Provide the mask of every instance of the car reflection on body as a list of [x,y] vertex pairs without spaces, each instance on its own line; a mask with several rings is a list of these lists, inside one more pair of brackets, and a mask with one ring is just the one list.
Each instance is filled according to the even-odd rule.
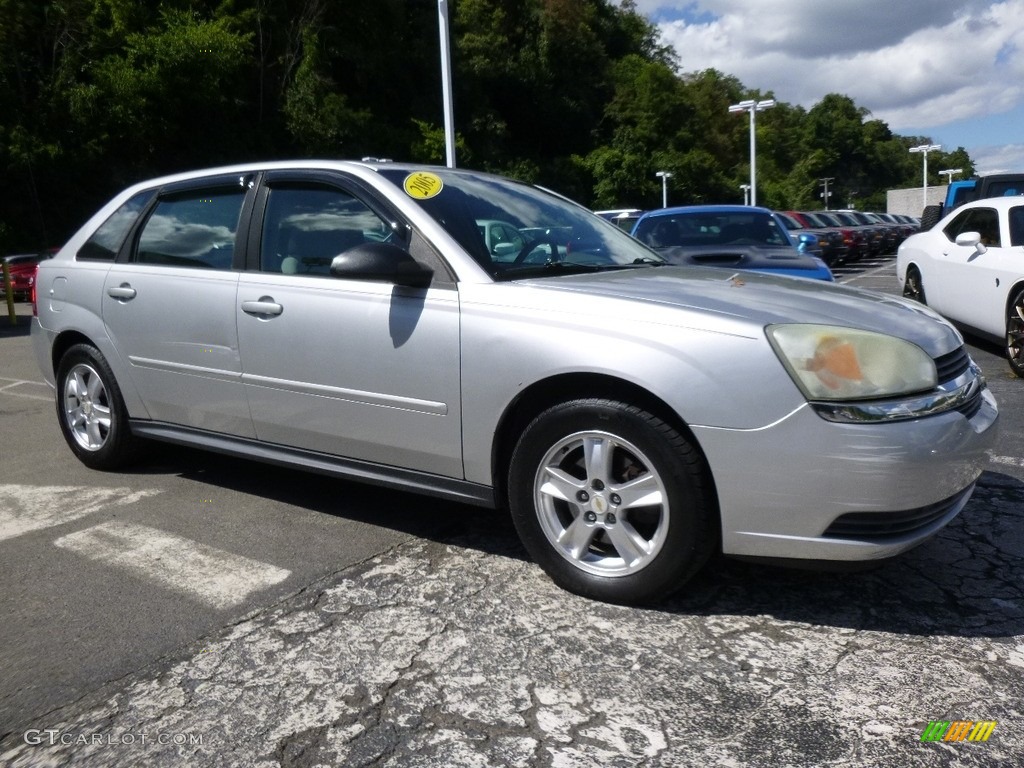
[[[917,303],[825,283],[730,270],[670,265],[654,251],[585,209],[540,188],[476,172],[390,163],[307,161],[245,165],[183,174],[135,185],[103,207],[41,271],[32,342],[45,379],[55,387],[58,423],[72,452],[89,467],[112,470],[136,459],[139,441],[162,440],[509,511],[527,550],[558,584],[579,594],[626,604],[660,599],[682,585],[713,553],[799,560],[863,561],[896,555],[931,537],[966,505],[994,437],[997,407],[954,327]],[[532,235],[512,257],[487,247],[478,222],[501,221]]]
[[632,230],[633,236],[653,248],[670,263],[713,266],[832,281],[832,273],[822,259],[814,255],[800,253],[785,228],[769,209],[732,205],[703,205],[660,209],[641,216]]
[[1024,377],[1024,243],[1024,196],[980,200],[958,207],[929,230],[912,235],[901,244],[897,257],[897,276],[905,296],[927,304],[942,315],[978,334],[1003,344],[1011,368],[1017,376]]

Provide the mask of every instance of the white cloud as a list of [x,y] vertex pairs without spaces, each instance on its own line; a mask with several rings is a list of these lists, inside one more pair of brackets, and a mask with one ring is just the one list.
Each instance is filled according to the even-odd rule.
[[808,0],[705,0],[669,3],[641,0],[637,9],[656,19],[665,42],[675,47],[683,72],[713,68],[737,77],[744,85],[809,108],[829,92],[846,94],[898,132],[909,127],[921,132],[967,118],[983,118],[1024,107],[1024,0]]
[[977,147],[971,152],[977,171],[981,175],[992,173],[1009,172],[1019,172],[1024,166],[1024,144],[1005,144],[1007,145]]

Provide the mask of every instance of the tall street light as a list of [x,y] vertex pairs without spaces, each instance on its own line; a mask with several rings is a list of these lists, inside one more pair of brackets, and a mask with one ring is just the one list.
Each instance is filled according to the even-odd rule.
[[941,145],[937,144],[924,144],[909,148],[909,153],[921,153],[923,158],[923,199],[922,208],[927,207],[927,170],[928,166],[927,161],[927,156],[930,151],[936,151],[941,149]]
[[755,207],[757,203],[756,190],[756,158],[755,117],[756,112],[763,111],[775,106],[776,102],[773,98],[759,101],[745,100],[729,106],[729,113],[736,113],[748,111],[750,115],[750,205]]
[[666,171],[659,171],[655,173],[655,177],[660,177],[662,181],[663,201],[662,207],[667,209],[667,179],[673,176],[673,173]]
[[454,116],[452,93],[450,37],[448,6],[447,0],[438,0],[441,67],[442,85],[444,108],[445,137],[446,151],[446,165],[450,168],[455,168],[455,139]]
[[963,169],[958,168],[956,169],[945,169],[938,172],[941,175],[947,176],[947,184],[951,183],[953,176],[962,173]]

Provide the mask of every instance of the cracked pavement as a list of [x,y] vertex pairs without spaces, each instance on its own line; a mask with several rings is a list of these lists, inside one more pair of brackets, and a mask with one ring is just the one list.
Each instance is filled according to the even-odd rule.
[[[322,563],[337,563],[339,542],[356,538],[360,520],[375,522],[381,547],[344,569],[334,565],[228,620],[210,612],[210,629],[188,634],[181,601],[151,599],[110,614],[114,629],[109,655],[123,661],[98,670],[106,684],[77,687],[44,715],[20,712],[17,724],[0,718],[0,766],[344,766],[376,768],[634,767],[1024,766],[1024,471],[1020,387],[997,354],[973,347],[1004,413],[1000,447],[965,511],[928,543],[872,570],[848,574],[788,570],[722,559],[714,560],[676,597],[654,608],[634,609],[595,603],[559,590],[526,558],[506,517],[346,486],[353,509],[331,515],[337,487],[308,478],[301,493],[283,494],[282,473],[232,474],[231,464],[175,471],[119,479],[160,486],[183,510],[167,505],[134,513],[139,521],[194,536],[220,522],[216,542],[291,567],[320,547]],[[922,733],[931,721],[997,721],[988,742],[921,742]],[[129,628],[115,624],[145,610],[154,630],[167,639],[148,661],[136,663]],[[84,582],[69,598],[74,609],[94,590],[99,604],[120,596],[93,573],[47,575],[60,589]],[[37,415],[8,399],[7,434],[39,434]],[[884,291],[895,283],[890,265],[843,280]],[[40,654],[19,679],[53,678],[55,663],[39,637]],[[20,579],[53,553],[30,549],[31,534],[20,547],[28,560],[9,564]],[[58,460],[45,453],[26,458],[20,483]],[[86,616],[74,627],[58,614],[74,643],[97,618]],[[403,523],[402,504],[410,514],[440,518],[419,528]],[[182,489],[198,489],[209,507],[185,503]],[[32,390],[18,401],[27,408],[50,403]],[[16,603],[27,618],[50,606]],[[26,356],[23,368],[8,374],[28,380],[34,373]],[[270,552],[242,543],[279,542]],[[20,684],[0,674],[0,692]],[[12,575],[4,590],[17,595],[20,584]],[[275,502],[250,513],[264,495]],[[20,466],[4,456],[6,475]],[[76,485],[86,478],[63,466]],[[204,513],[211,522],[189,528]]]
[[[821,574],[716,559],[677,597],[655,608],[635,609],[597,603],[562,592],[522,555],[510,526],[498,514],[469,517],[466,532],[448,541],[412,540],[335,575],[53,713],[32,726],[53,731],[52,743],[28,744],[20,731],[0,741],[0,763],[11,766],[510,766],[765,766],[1018,765],[1024,763],[1021,696],[1024,686],[1024,482],[987,472],[964,513],[929,543],[871,571]],[[996,720],[998,724],[988,742],[924,743],[919,736],[933,720]]]

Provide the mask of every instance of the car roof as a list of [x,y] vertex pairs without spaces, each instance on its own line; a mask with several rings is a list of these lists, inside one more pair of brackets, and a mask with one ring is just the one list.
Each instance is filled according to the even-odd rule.
[[1024,205],[1024,195],[1011,195],[995,197],[985,198],[968,202],[950,211],[960,211],[977,207],[983,207],[996,208],[1003,210],[1016,206]]
[[145,189],[214,176],[277,170],[334,170],[372,172],[388,169],[411,172],[418,171],[431,171],[484,177],[493,175],[482,171],[425,164],[398,162],[369,158],[360,160],[342,159],[301,159],[296,159],[252,162],[194,169],[178,173],[143,179],[124,191],[129,193]]
[[704,204],[700,205],[681,206],[658,209],[645,213],[642,218],[647,218],[659,216],[695,213],[745,213],[756,212],[771,215],[772,211],[763,207],[735,204]]

